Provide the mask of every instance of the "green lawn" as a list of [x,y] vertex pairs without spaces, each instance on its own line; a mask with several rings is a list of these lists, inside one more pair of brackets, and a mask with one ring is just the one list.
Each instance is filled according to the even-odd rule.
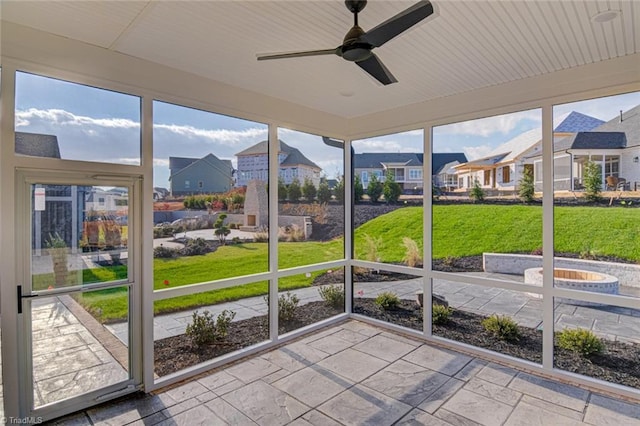
[[[542,208],[538,206],[514,205],[435,205],[433,211],[433,250],[435,258],[455,257],[481,254],[485,252],[530,252],[542,246]],[[584,207],[556,207],[556,251],[581,253],[586,250],[633,260],[640,261],[640,209]],[[216,251],[203,256],[184,257],[177,259],[154,259],[154,289],[161,289],[226,278],[266,272],[268,268],[268,243],[250,243],[221,247]],[[383,262],[401,262],[405,252],[401,239],[406,236],[412,238],[422,247],[422,207],[407,207],[381,216],[356,229],[356,258],[365,258],[365,234],[380,237],[379,256]],[[155,314],[267,294],[267,283],[263,281],[245,285],[160,301],[155,304]],[[331,242],[279,243],[279,265],[281,269],[339,259],[343,258],[343,240],[339,239]],[[79,294],[78,300],[104,322],[120,319],[126,315],[126,298],[123,289]],[[310,286],[312,281],[322,271],[316,271],[311,277],[301,276],[288,277],[280,280],[279,289],[283,290]],[[123,269],[101,268],[84,273],[94,275],[104,280],[106,276],[117,277],[123,273]]]
[[[485,252],[530,252],[542,246],[542,207],[522,205],[436,205],[433,209],[433,257],[438,258],[479,255]],[[611,255],[636,261],[640,260],[640,209],[589,207],[555,207],[555,251],[579,253],[586,250],[591,250],[604,255]],[[364,224],[357,229],[355,246],[357,258],[365,259],[366,255],[365,234],[372,236],[382,236],[379,247],[379,254],[383,262],[401,262],[405,253],[402,237],[410,237],[422,246],[422,223],[423,209],[419,207],[410,207],[396,210]]]

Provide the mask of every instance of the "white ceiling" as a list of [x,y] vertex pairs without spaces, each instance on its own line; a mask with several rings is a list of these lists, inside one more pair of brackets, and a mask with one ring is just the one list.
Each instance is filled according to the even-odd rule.
[[[340,1],[46,1],[2,0],[2,19],[165,65],[225,83],[344,117],[355,117],[517,80],[636,53],[640,50],[640,2],[629,0],[557,0],[553,1],[433,0],[436,14],[374,51],[400,82],[382,87],[354,64],[333,55],[257,62],[256,53],[336,48],[352,24],[352,15]],[[359,16],[359,24],[366,31],[413,4],[413,1],[371,1]],[[594,23],[589,19],[597,13],[608,9],[621,11],[620,17],[603,24]]]

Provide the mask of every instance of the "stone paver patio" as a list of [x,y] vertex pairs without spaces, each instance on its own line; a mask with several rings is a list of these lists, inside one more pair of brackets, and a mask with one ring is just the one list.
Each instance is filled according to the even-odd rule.
[[[56,424],[165,425],[361,425],[536,425],[640,425],[640,405],[581,389],[415,340],[354,320],[350,320],[282,346],[151,395],[136,394],[60,419]],[[322,348],[341,348],[327,351]]]

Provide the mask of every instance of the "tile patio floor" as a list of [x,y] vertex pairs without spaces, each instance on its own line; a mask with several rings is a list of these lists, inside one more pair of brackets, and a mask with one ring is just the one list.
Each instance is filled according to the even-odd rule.
[[328,425],[541,425],[604,425],[629,426],[640,425],[640,404],[634,404],[563,384],[411,339],[355,320],[350,320],[288,344],[151,395],[137,394],[62,418],[54,424],[147,425]]

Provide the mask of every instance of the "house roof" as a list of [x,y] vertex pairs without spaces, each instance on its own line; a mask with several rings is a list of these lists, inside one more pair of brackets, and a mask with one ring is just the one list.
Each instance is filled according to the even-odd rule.
[[503,153],[495,155],[489,156],[478,159],[464,163],[454,167],[459,170],[470,169],[483,169],[494,165],[498,163],[503,161],[509,153]]
[[[403,164],[406,166],[423,166],[424,155],[420,153],[361,153],[354,155],[353,159],[355,168],[366,168],[377,169],[382,168],[382,164],[397,163]],[[445,165],[454,161],[462,162],[466,162],[467,159],[464,153],[433,153],[432,158],[432,174],[438,174]]]
[[199,158],[176,157],[169,157],[169,167],[171,174],[175,174],[178,171],[188,166],[199,159]]
[[53,135],[42,134],[22,132],[15,132],[15,153],[17,154],[30,156],[54,158],[59,159],[61,158],[57,136]]
[[[216,169],[224,173],[228,173],[231,177],[234,171],[232,164],[230,160],[222,160],[210,153],[204,157],[199,159],[195,159],[174,157],[170,157],[170,168],[171,172],[170,179],[175,176],[186,171],[194,165],[201,163],[206,163],[212,168]],[[175,170],[171,169],[172,159],[183,160],[185,161],[176,161],[172,164],[184,164],[189,163],[185,167]],[[194,160],[190,162],[188,160]]]
[[[310,160],[299,150],[287,144],[281,140],[278,140],[279,152],[287,154],[287,157],[279,164],[285,166],[303,165],[320,170],[322,169],[317,164]],[[259,155],[266,155],[268,152],[268,141],[264,140],[236,154],[236,156]]]
[[622,114],[622,122],[619,115],[614,118],[589,131],[582,131],[556,142],[555,147],[556,152],[572,149],[619,149],[636,146],[640,146],[640,105],[639,105]]
[[605,123],[604,121],[578,112],[572,111],[554,130],[555,133],[574,133],[582,131],[589,131]]

